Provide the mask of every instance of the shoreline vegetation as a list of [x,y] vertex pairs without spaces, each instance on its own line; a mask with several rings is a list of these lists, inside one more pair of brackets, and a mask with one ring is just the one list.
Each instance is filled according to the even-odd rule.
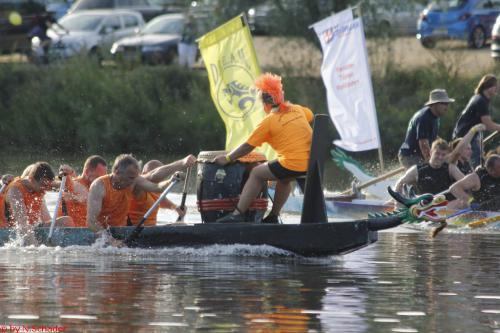
[[[88,155],[96,153],[111,157],[123,152],[132,152],[139,157],[180,156],[205,150],[220,150],[224,147],[225,129],[210,96],[208,79],[205,70],[188,71],[176,66],[99,66],[84,57],[42,67],[20,62],[0,62],[0,127],[1,147],[0,170],[10,170],[16,157],[24,154],[33,157],[54,156],[59,160],[75,161],[79,166]],[[426,102],[430,89],[445,88],[456,101],[441,122],[440,136],[449,140],[455,121],[471,96],[480,77],[489,72],[497,74],[498,68],[492,61],[489,66],[483,63],[464,72],[464,57],[455,51],[452,55],[444,50],[433,51],[434,60],[419,66],[409,66],[401,62],[401,51],[394,52],[394,42],[369,42],[370,63],[380,131],[386,164],[394,163],[398,149],[403,139],[409,119]],[[264,58],[262,71],[271,71],[283,75],[286,98],[295,103],[308,106],[316,113],[327,113],[325,88],[320,77],[307,75],[308,70],[318,67],[317,55],[310,54],[310,61],[301,61],[308,54],[297,56],[295,62],[278,57],[274,63]],[[350,154],[364,162],[377,173],[377,151]],[[500,97],[493,101],[493,119],[499,120]]]

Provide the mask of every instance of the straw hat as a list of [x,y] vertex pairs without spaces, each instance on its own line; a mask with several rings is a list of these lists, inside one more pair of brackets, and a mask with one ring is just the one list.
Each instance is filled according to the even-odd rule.
[[424,105],[427,106],[438,103],[451,103],[455,101],[455,99],[451,98],[448,97],[446,90],[442,89],[435,89],[430,92],[429,97],[429,101]]

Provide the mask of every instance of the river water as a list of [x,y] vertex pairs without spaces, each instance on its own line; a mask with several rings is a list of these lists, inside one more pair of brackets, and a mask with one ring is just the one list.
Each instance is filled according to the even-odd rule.
[[[6,246],[0,249],[0,314],[0,332],[208,332],[500,332],[500,235],[493,233],[442,233],[435,239],[429,238],[428,233],[401,228],[380,233],[378,243],[342,257],[302,258],[270,247],[230,246],[212,246],[200,249],[178,248],[159,250],[118,249],[99,246],[59,248]],[[198,222],[194,198],[189,195],[187,222]],[[173,217],[169,213],[161,212],[160,219]],[[286,216],[287,221],[298,220],[298,216]],[[54,196],[47,199],[52,207]],[[179,195],[170,198],[176,203]]]

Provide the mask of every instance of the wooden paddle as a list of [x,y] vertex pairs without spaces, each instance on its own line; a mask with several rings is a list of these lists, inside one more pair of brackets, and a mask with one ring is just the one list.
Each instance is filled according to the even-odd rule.
[[494,132],[487,137],[482,141],[484,146],[486,143],[487,145],[487,143],[495,137],[495,136],[500,132],[496,131]]
[[55,223],[57,219],[57,215],[62,199],[62,195],[65,187],[66,179],[67,176],[63,176],[61,180],[60,189],[59,187],[58,197],[56,202],[55,209],[52,219],[47,240],[50,245],[51,241],[55,225]]
[[492,217],[486,218],[471,222],[467,224],[467,227],[472,228],[476,228],[484,226],[491,223],[498,222],[500,221],[500,215]]
[[174,178],[167,188],[162,192],[160,196],[155,202],[149,209],[131,233],[125,240],[124,243],[128,246],[130,246],[140,234],[144,228],[143,226],[148,217],[151,215],[160,204],[166,196],[172,189],[176,185],[179,180],[178,178]]
[[[405,171],[405,167],[401,167],[386,173],[357,186],[355,187],[360,190],[370,186],[384,180],[401,173]],[[348,190],[343,192],[339,195],[345,195],[350,193],[351,189]]]
[[[187,170],[186,178],[185,178],[183,190],[182,195],[181,203],[179,207],[183,212],[185,209],[185,204],[187,196],[187,188],[190,177],[192,167],[189,167]],[[176,221],[177,222],[181,222],[184,220],[184,216],[186,215],[179,215]]]

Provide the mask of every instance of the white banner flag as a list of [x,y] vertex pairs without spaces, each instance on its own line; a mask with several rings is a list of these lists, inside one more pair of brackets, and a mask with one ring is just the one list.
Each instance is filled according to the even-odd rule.
[[352,19],[352,11],[348,9],[316,23],[312,26],[321,42],[323,52],[322,77],[327,90],[328,107],[330,115],[335,126],[340,135],[341,139],[333,142],[338,146],[349,151],[362,151],[380,148],[380,139],[368,61],[366,52],[363,26],[360,18]]

